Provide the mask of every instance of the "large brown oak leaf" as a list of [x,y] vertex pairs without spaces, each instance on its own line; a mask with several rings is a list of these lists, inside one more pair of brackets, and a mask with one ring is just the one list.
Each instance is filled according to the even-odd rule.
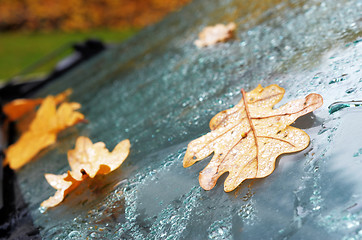
[[323,103],[322,97],[318,94],[312,93],[302,99],[292,101],[276,109],[272,107],[283,98],[285,90],[277,85],[274,84],[264,88],[260,85],[253,90],[247,93],[242,89],[242,99],[237,105],[230,109],[220,112],[211,119],[210,124],[211,132],[189,143],[184,159],[183,164],[185,168],[190,166],[214,153],[210,162],[203,171],[200,172],[199,179],[200,184],[203,189],[208,190],[212,189],[215,185],[219,177],[226,172],[230,172],[224,183],[224,190],[227,192],[232,191],[246,179],[263,178],[271,174],[275,168],[275,162],[277,157],[282,154],[300,151],[306,148],[309,144],[309,137],[304,131],[294,127],[289,126],[299,117],[311,112],[320,107]]

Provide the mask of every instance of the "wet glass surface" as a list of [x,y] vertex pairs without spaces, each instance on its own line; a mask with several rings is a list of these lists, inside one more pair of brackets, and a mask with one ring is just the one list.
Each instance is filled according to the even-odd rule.
[[[109,50],[69,73],[59,81],[45,88],[39,95],[55,94],[71,87],[74,91],[71,100],[79,102],[89,123],[72,127],[61,134],[55,145],[41,152],[37,158],[17,172],[24,198],[28,202],[35,224],[45,239],[259,239],[362,239],[362,181],[359,173],[362,168],[362,130],[360,126],[362,107],[342,107],[330,113],[328,107],[335,102],[341,102],[362,100],[362,59],[361,22],[362,2],[357,0],[341,1],[298,0],[242,1],[230,0],[208,1],[196,0],[181,11],[171,15],[163,21],[143,31],[129,41]],[[265,179],[247,180],[235,191],[228,193],[223,192],[223,176],[212,191],[205,191],[198,186],[198,174],[206,165],[210,157],[187,169],[181,166],[188,142],[208,132],[208,122],[214,114],[237,103],[241,99],[240,89],[251,90],[261,83],[264,87],[275,82],[287,90],[281,104],[316,91],[324,97],[324,105],[313,113],[298,119],[294,125],[306,131],[311,137],[310,146],[304,151],[279,157],[275,171]],[[86,181],[66,198],[62,204],[41,214],[39,204],[56,192],[45,182],[44,173],[60,174],[69,169],[65,153],[74,147],[75,140],[78,135],[88,136],[94,141],[104,141],[110,150],[122,139],[129,138],[132,144],[131,154],[121,167],[109,175]],[[192,43],[204,26],[233,21],[238,25],[235,41],[198,50]]]

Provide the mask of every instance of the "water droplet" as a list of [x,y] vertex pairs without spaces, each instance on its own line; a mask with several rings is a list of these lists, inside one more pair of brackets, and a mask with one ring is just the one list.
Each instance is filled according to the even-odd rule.
[[353,154],[353,157],[358,157],[358,156],[362,155],[362,149],[361,147],[358,151]]
[[98,239],[100,238],[100,234],[97,233],[97,232],[93,232],[89,235],[91,238]]
[[334,113],[344,108],[350,107],[349,106],[349,104],[339,103],[341,104],[332,103],[334,104],[332,104],[328,107],[329,111],[330,114]]
[[73,231],[68,234],[68,239],[80,239],[81,237],[81,233],[78,231]]
[[318,135],[320,135],[329,130],[331,129],[329,128],[323,128],[325,129],[321,129],[318,133]]
[[347,101],[343,102],[337,102],[333,103],[328,107],[329,111],[330,114],[334,113],[344,108],[351,107],[358,107],[362,106],[362,101]]
[[352,93],[357,89],[355,88],[350,88],[346,90],[347,95],[348,94]]
[[227,218],[222,220],[216,221],[212,224],[210,226],[208,230],[208,238],[211,239],[229,239],[231,236],[231,217],[229,217]]
[[322,73],[320,72],[318,73],[316,73],[313,77],[313,79],[318,79]]
[[315,211],[320,209],[321,208],[318,204],[318,206],[316,206],[312,209],[314,210],[315,210]]
[[45,211],[48,209],[44,207],[39,207],[40,214],[41,212],[42,214],[46,212]]
[[347,79],[348,75],[349,74],[342,74],[341,76],[334,78],[329,82],[329,84],[333,84],[336,83],[341,82]]
[[362,41],[362,39],[358,39],[353,42],[355,44],[356,44]]

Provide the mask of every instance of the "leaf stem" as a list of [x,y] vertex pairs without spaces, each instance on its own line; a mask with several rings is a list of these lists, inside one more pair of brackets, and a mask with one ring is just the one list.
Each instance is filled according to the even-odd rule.
[[259,151],[257,139],[256,132],[255,128],[252,122],[250,112],[247,105],[246,94],[245,90],[243,89],[241,89],[241,91],[243,99],[245,109],[248,121],[253,133],[255,142],[256,150],[256,158],[255,158],[257,162],[256,171],[256,177],[258,173],[258,151]]

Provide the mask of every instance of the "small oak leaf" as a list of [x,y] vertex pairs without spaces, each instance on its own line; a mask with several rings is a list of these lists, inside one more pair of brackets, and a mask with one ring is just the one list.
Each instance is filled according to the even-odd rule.
[[46,208],[53,207],[61,203],[67,194],[78,186],[81,181],[88,177],[93,178],[99,174],[107,174],[116,169],[122,164],[129,154],[130,148],[130,142],[128,139],[124,140],[117,144],[113,151],[109,152],[103,142],[98,142],[92,145],[91,139],[82,136],[77,138],[75,149],[68,151],[68,161],[72,171],[61,175],[45,174],[45,178],[51,186],[57,190],[56,194],[45,201],[40,205]]
[[71,175],[69,171],[68,172],[61,175],[48,174],[44,174],[47,181],[51,186],[57,190],[55,194],[48,199],[42,202],[41,205],[43,207],[48,208],[56,206],[60,203],[62,202],[66,195],[77,187],[81,182],[74,179]]
[[117,144],[113,151],[109,152],[103,142],[98,142],[93,145],[89,138],[83,137],[82,136],[77,139],[75,149],[68,151],[68,158],[69,164],[72,170],[71,173],[74,179],[81,180],[85,172],[90,178],[94,178],[98,174],[106,174],[116,169],[121,165],[128,155],[130,147],[130,142],[128,139],[124,140]]
[[199,39],[195,40],[194,44],[198,47],[201,48],[203,47],[215,45],[217,43],[221,42],[225,42],[233,38],[235,33],[236,25],[236,24],[232,22],[226,25],[222,24],[217,24],[214,26],[208,26],[203,29],[199,34]]
[[303,99],[294,100],[276,109],[272,107],[283,98],[284,93],[284,89],[275,84],[262,89],[261,84],[257,88],[247,93],[242,89],[242,99],[235,107],[221,112],[214,116],[210,122],[210,126],[211,132],[189,143],[183,162],[184,167],[188,167],[214,153],[213,157],[204,170],[200,172],[199,181],[202,188],[209,190],[214,187],[219,177],[226,172],[230,172],[225,181],[224,188],[226,192],[232,191],[246,179],[263,178],[269,175],[274,171],[276,158],[283,153],[290,153],[300,151],[306,148],[309,144],[309,136],[303,131],[297,128],[289,126],[299,117],[313,111],[318,108],[323,104],[323,99],[319,94],[311,93]]

